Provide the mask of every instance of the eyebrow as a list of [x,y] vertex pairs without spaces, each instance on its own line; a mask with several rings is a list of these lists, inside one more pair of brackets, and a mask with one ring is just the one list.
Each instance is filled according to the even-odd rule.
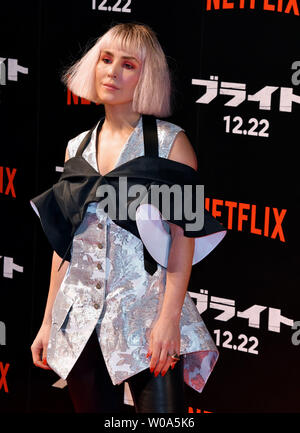
[[[139,63],[139,60],[133,56],[122,56],[122,59],[130,60],[134,60]],[[105,50],[104,49],[103,53],[110,55],[113,57],[114,56],[112,52]]]

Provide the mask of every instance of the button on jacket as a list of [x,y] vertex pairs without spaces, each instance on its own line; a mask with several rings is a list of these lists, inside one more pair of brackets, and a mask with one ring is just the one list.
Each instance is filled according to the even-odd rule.
[[[96,201],[88,204],[84,217],[74,235],[71,248],[71,260],[55,300],[52,313],[52,325],[47,354],[47,363],[62,378],[66,378],[82,351],[95,327],[105,362],[113,384],[119,384],[128,378],[149,367],[149,361],[146,357],[150,333],[156,319],[159,315],[166,284],[166,269],[157,263],[157,270],[151,275],[144,268],[143,242],[127,230],[114,223]],[[180,323],[181,339],[181,352],[184,356],[184,378],[186,383],[197,391],[201,392],[218,358],[218,350],[188,292],[184,301]],[[121,152],[115,167],[144,154],[142,116]],[[175,138],[181,128],[166,121],[157,120],[159,157],[167,158]],[[98,171],[96,156],[96,124],[89,142],[82,155],[93,168]],[[86,131],[69,141],[68,148],[70,158],[74,157]]]

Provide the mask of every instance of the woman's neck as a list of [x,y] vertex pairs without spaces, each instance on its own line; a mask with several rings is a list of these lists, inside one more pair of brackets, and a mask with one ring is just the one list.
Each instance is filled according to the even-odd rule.
[[118,105],[105,105],[105,121],[103,127],[110,130],[117,131],[117,130],[121,131],[125,129],[135,128],[139,120],[141,115],[133,111],[128,105],[124,106]]

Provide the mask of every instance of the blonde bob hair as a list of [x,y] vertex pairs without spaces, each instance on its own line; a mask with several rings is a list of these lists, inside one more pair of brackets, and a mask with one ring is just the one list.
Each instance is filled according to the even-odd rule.
[[64,72],[62,76],[62,82],[76,95],[96,103],[101,103],[95,88],[95,69],[98,62],[101,50],[109,49],[112,45],[118,49],[126,51],[138,58],[142,64],[141,73],[134,93],[133,102],[133,110],[141,114],[148,114],[160,117],[168,117],[171,113],[171,106],[170,102],[171,92],[171,83],[169,70],[165,55],[155,34],[151,28],[146,25],[131,23],[117,24],[111,28],[103,35],[97,39],[95,44],[84,54],[82,58],[75,63]]

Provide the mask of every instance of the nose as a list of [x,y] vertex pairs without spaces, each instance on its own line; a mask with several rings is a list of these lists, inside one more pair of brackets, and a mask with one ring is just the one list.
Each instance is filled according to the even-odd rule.
[[111,62],[110,68],[108,70],[108,76],[110,77],[117,78],[117,71],[118,73],[117,68],[118,68],[116,64],[113,62],[112,64]]

